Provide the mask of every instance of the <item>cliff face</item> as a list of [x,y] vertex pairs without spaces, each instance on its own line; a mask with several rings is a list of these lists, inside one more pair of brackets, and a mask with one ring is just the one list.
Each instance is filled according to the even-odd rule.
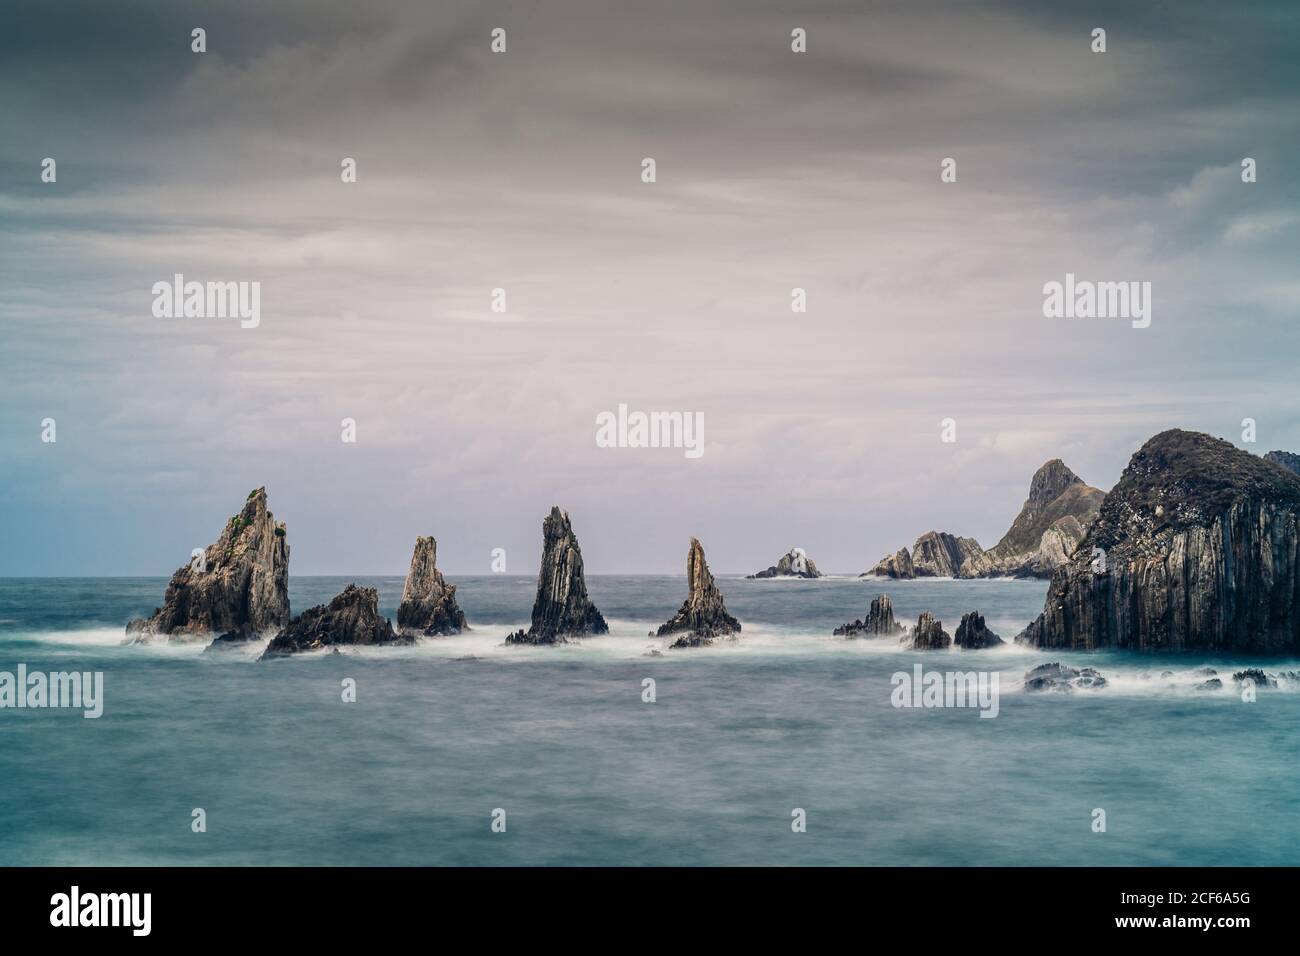
[[1016,640],[1039,647],[1090,649],[1108,647],[1142,650],[1219,650],[1246,653],[1295,653],[1300,645],[1300,477],[1205,434],[1170,429],[1152,438],[1134,455],[1072,559],[1053,573],[1043,613]]
[[458,634],[467,627],[465,616],[457,604],[455,598],[456,586],[448,585],[436,565],[436,540],[430,536],[421,536],[417,539],[397,615],[398,629],[405,631],[417,631],[427,636],[441,636]]
[[957,537],[946,532],[931,531],[917,539],[909,553],[907,547],[881,560],[871,571],[863,575],[904,579],[919,577],[1046,577],[1075,550],[1106,495],[1098,489],[1088,486],[1057,458],[1040,467],[1031,480],[1029,496],[1009,530],[992,550],[984,551],[974,538]]
[[265,487],[250,492],[241,511],[229,520],[217,541],[205,549],[204,570],[188,565],[176,570],[167,588],[164,603],[149,619],[135,619],[127,625],[127,640],[145,640],[154,635],[167,635],[172,640],[193,639],[213,634],[244,631],[259,632],[278,628],[289,622],[290,610],[287,583],[289,552],[285,524],[276,522],[268,507]]
[[804,550],[796,547],[780,558],[777,564],[754,574],[746,576],[751,579],[765,579],[781,577],[792,577],[808,579],[819,578],[823,576],[813,560],[809,558]]
[[267,646],[262,659],[321,649],[328,646],[349,645],[374,645],[412,643],[412,638],[402,638],[394,632],[389,622],[378,614],[378,595],[376,589],[359,587],[351,584],[327,605],[319,605],[304,612],[278,633]]
[[517,644],[545,644],[564,643],[569,637],[608,633],[608,627],[599,611],[590,600],[586,589],[581,552],[567,514],[554,506],[543,524],[544,537],[542,559],[530,630],[525,632],[521,630],[508,636],[505,642]]
[[670,645],[674,647],[697,646],[710,643],[718,637],[740,632],[741,624],[727,612],[722,596],[707,565],[703,549],[699,541],[692,536],[688,552],[687,573],[689,596],[677,613],[656,632],[656,636],[683,635]]
[[1285,468],[1293,473],[1300,474],[1300,455],[1282,450],[1276,450],[1268,452],[1264,455],[1264,459]]

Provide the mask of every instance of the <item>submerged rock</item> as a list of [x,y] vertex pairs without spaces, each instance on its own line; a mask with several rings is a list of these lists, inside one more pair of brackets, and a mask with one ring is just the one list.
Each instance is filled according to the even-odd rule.
[[759,572],[746,576],[750,579],[765,579],[783,577],[810,579],[819,578],[823,576],[813,561],[806,554],[803,549],[795,547],[779,559],[777,564]]
[[1089,667],[1079,669],[1063,665],[1058,662],[1052,662],[1038,666],[1025,673],[1024,690],[1033,692],[1042,691],[1069,692],[1077,688],[1086,689],[1097,689],[1107,686],[1107,681],[1096,669]]
[[[1173,429],[1154,436],[1134,455],[1072,559],[1053,574],[1042,614],[1016,640],[1034,646],[1080,649],[1117,648],[1145,651],[1182,650],[1271,654],[1300,652],[1300,477],[1209,435]],[[1093,551],[1106,557],[1094,570]]]
[[1005,643],[998,635],[987,628],[984,617],[976,611],[972,611],[963,615],[954,637],[954,644],[965,649],[981,649],[1001,645]]
[[270,641],[261,660],[334,646],[336,653],[339,645],[404,645],[413,643],[413,637],[395,634],[389,621],[378,614],[378,590],[351,584],[327,604],[311,608],[295,618]]
[[716,638],[740,633],[741,623],[727,612],[723,598],[706,563],[704,551],[698,539],[692,537],[688,551],[687,569],[688,597],[676,614],[656,631],[656,636],[662,637],[680,635],[670,646],[675,648],[710,645]]
[[245,624],[236,630],[219,635],[205,649],[203,653],[233,649],[260,639],[260,635],[255,632]]
[[467,628],[465,616],[455,601],[456,586],[448,585],[436,565],[436,540],[430,536],[421,536],[417,539],[397,614],[398,629],[406,632],[415,631],[427,636],[442,636],[458,634]]
[[917,625],[912,634],[911,649],[916,650],[940,650],[949,648],[952,641],[951,637],[942,629],[942,622],[935,621],[929,612],[922,612],[919,617]]
[[203,560],[176,570],[166,590],[164,603],[149,619],[134,619],[126,626],[127,642],[145,641],[158,634],[175,641],[243,631],[261,632],[280,628],[291,619],[287,582],[289,551],[285,524],[276,522],[268,507],[265,487],[252,490],[239,513],[230,518],[217,541],[205,549]]
[[835,629],[834,636],[857,637],[896,636],[902,634],[904,630],[903,626],[895,621],[891,600],[888,595],[882,594],[872,600],[866,620],[858,620]]
[[1209,690],[1218,690],[1223,688],[1223,681],[1219,678],[1215,677],[1196,685],[1195,689],[1204,691]]
[[506,637],[506,644],[548,644],[565,643],[569,638],[587,635],[608,634],[608,627],[600,612],[589,599],[585,582],[581,552],[567,514],[554,506],[543,524],[543,552],[531,624],[527,632],[520,630]]

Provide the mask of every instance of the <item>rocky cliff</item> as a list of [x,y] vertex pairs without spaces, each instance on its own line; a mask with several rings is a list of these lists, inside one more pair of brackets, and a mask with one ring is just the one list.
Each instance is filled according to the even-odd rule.
[[1264,459],[1280,466],[1296,474],[1300,474],[1300,455],[1282,450],[1276,450],[1268,452],[1264,455]]
[[888,595],[882,594],[872,600],[866,620],[858,620],[835,629],[834,636],[859,637],[896,636],[903,634],[904,627],[895,621],[891,600]]
[[991,550],[984,551],[975,539],[959,537],[945,532],[931,531],[917,539],[910,552],[906,547],[883,559],[863,575],[901,579],[921,577],[1046,577],[1072,554],[1096,515],[1105,493],[1087,485],[1057,458],[1038,468],[1031,480],[1029,496],[1007,533]]
[[1073,556],[1052,575],[1043,613],[1016,640],[1039,647],[1086,649],[1109,647],[1145,651],[1184,650],[1279,654],[1300,652],[1300,476],[1207,435],[1172,429],[1152,437],[1133,457]]
[[547,644],[564,643],[571,637],[608,633],[608,628],[600,612],[589,599],[584,576],[582,555],[567,514],[554,506],[543,524],[543,551],[537,591],[529,631],[520,630],[508,636],[506,642],[512,644]]
[[389,621],[378,615],[378,591],[373,588],[363,588],[351,584],[327,604],[311,608],[295,618],[273,638],[262,655],[263,659],[322,649],[328,646],[410,644],[414,638],[395,634]]
[[276,522],[268,507],[265,487],[252,490],[239,513],[230,518],[217,541],[206,548],[202,563],[194,562],[175,571],[166,590],[164,604],[148,619],[133,619],[126,628],[128,642],[146,640],[155,635],[166,635],[171,640],[197,639],[215,634],[244,631],[261,632],[279,628],[289,621],[290,609],[287,583],[289,554],[285,524]]
[[711,643],[716,638],[741,632],[740,622],[727,612],[722,596],[706,563],[704,551],[698,539],[692,537],[688,551],[687,568],[688,597],[676,614],[656,631],[656,636],[682,635],[670,645],[674,647],[700,646]]
[[766,579],[784,577],[811,579],[819,578],[823,576],[813,561],[807,557],[806,552],[801,548],[796,547],[780,558],[776,565],[771,566],[764,570],[747,576],[750,579]]
[[427,636],[442,636],[458,634],[467,627],[465,616],[455,601],[456,586],[448,585],[436,565],[436,540],[430,536],[421,536],[417,539],[397,614],[398,630],[421,633]]

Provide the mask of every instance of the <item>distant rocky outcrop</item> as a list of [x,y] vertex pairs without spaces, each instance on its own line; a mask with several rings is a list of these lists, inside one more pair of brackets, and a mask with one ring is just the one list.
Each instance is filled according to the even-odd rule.
[[1296,474],[1300,475],[1300,455],[1282,450],[1275,450],[1267,453],[1263,456],[1265,460],[1272,462],[1279,465]]
[[554,506],[543,524],[543,550],[537,590],[530,629],[513,632],[506,639],[507,644],[562,644],[572,637],[608,633],[608,627],[601,614],[588,597],[584,576],[582,555],[567,514]]
[[981,578],[986,577],[1046,577],[1073,553],[1099,509],[1104,493],[1087,485],[1057,458],[1040,466],[1031,480],[1029,496],[1009,530],[992,550],[984,551],[975,539],[958,537],[946,532],[931,531],[917,539],[910,552],[906,547],[880,561],[871,571],[863,575],[904,579],[923,577]]
[[858,637],[899,636],[904,632],[903,626],[895,621],[891,600],[887,594],[881,594],[872,600],[866,620],[858,620],[834,629],[833,636]]
[[399,635],[393,631],[390,622],[379,615],[377,590],[351,584],[328,603],[311,608],[295,618],[271,640],[261,658],[265,659],[344,645],[370,646],[377,645],[410,644],[414,639],[408,635]]
[[397,615],[398,630],[409,632],[418,632],[426,636],[442,636],[458,634],[467,628],[465,616],[455,601],[456,586],[448,585],[436,565],[436,540],[430,536],[421,536],[417,538]]
[[784,577],[811,579],[819,578],[824,576],[818,569],[814,561],[809,558],[804,550],[796,547],[791,549],[787,554],[781,557],[776,565],[771,566],[764,570],[747,576],[750,579],[764,579]]
[[953,639],[955,645],[969,650],[982,649],[1005,644],[1001,637],[987,628],[984,617],[976,611],[972,611],[963,615]]
[[727,612],[723,598],[706,563],[704,551],[698,539],[692,537],[688,551],[687,568],[688,597],[676,614],[656,631],[656,636],[665,637],[680,635],[670,646],[675,648],[709,645],[717,638],[740,633],[741,623]]
[[1038,666],[1025,673],[1024,690],[1029,692],[1042,691],[1070,692],[1076,689],[1098,689],[1106,686],[1107,681],[1096,669],[1089,667],[1078,669],[1052,661]]
[[949,648],[952,642],[951,636],[942,629],[942,622],[935,621],[930,612],[921,612],[917,624],[912,634],[911,649],[916,650],[940,650]]
[[1134,455],[1075,554],[1052,575],[1043,613],[1016,640],[1034,646],[1078,649],[1117,648],[1143,651],[1186,650],[1273,654],[1300,652],[1300,476],[1208,435],[1174,429],[1155,435]]
[[276,522],[268,507],[265,487],[250,492],[240,512],[229,519],[217,541],[206,548],[202,562],[195,561],[175,571],[166,590],[164,603],[151,617],[132,620],[126,627],[127,642],[145,641],[158,634],[175,641],[246,630],[257,633],[280,628],[289,621],[288,571],[289,551],[285,524]]

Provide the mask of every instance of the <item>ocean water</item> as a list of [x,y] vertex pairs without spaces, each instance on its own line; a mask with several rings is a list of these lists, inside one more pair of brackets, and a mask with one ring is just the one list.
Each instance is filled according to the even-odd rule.
[[[1229,674],[1258,660],[1046,653],[1015,647],[979,652],[909,652],[890,639],[848,641],[830,636],[834,626],[865,615],[870,598],[886,590],[904,622],[930,609],[952,634],[962,611],[976,609],[1008,640],[1041,609],[1045,583],[1010,581],[719,581],[730,609],[745,625],[739,641],[651,656],[664,642],[647,637],[685,598],[684,577],[592,576],[588,586],[613,633],[559,648],[506,648],[503,637],[528,620],[536,579],[514,576],[455,578],[472,632],[416,646],[256,662],[259,646],[213,655],[198,645],[122,646],[123,624],[161,603],[166,579],[0,579],[0,671],[103,671],[104,715],[90,721],[74,710],[0,709],[0,864],[581,865],[1012,865],[1035,864],[1295,865],[1300,862],[1300,692],[1287,684],[1244,704]],[[920,662],[929,670],[998,671],[1001,693],[996,719],[962,708],[914,709],[891,706],[891,676]],[[1020,684],[1027,668],[1050,659],[1094,666],[1110,681],[1104,689],[1063,694],[1024,693]],[[351,578],[292,578],[295,613],[335,595]],[[394,617],[402,578],[354,579],[379,589],[383,613]],[[1194,690],[1206,665],[1226,680],[1223,691]],[[791,832],[793,809],[806,811],[807,832]],[[191,812],[206,811],[207,832],[191,832]],[[340,699],[343,679],[356,680],[357,702]],[[506,810],[506,833],[490,830],[495,808]],[[656,702],[641,701],[644,678],[655,680]],[[1094,808],[1106,813],[1106,833],[1092,832]],[[1298,661],[1267,661],[1265,669],[1300,669]]]

